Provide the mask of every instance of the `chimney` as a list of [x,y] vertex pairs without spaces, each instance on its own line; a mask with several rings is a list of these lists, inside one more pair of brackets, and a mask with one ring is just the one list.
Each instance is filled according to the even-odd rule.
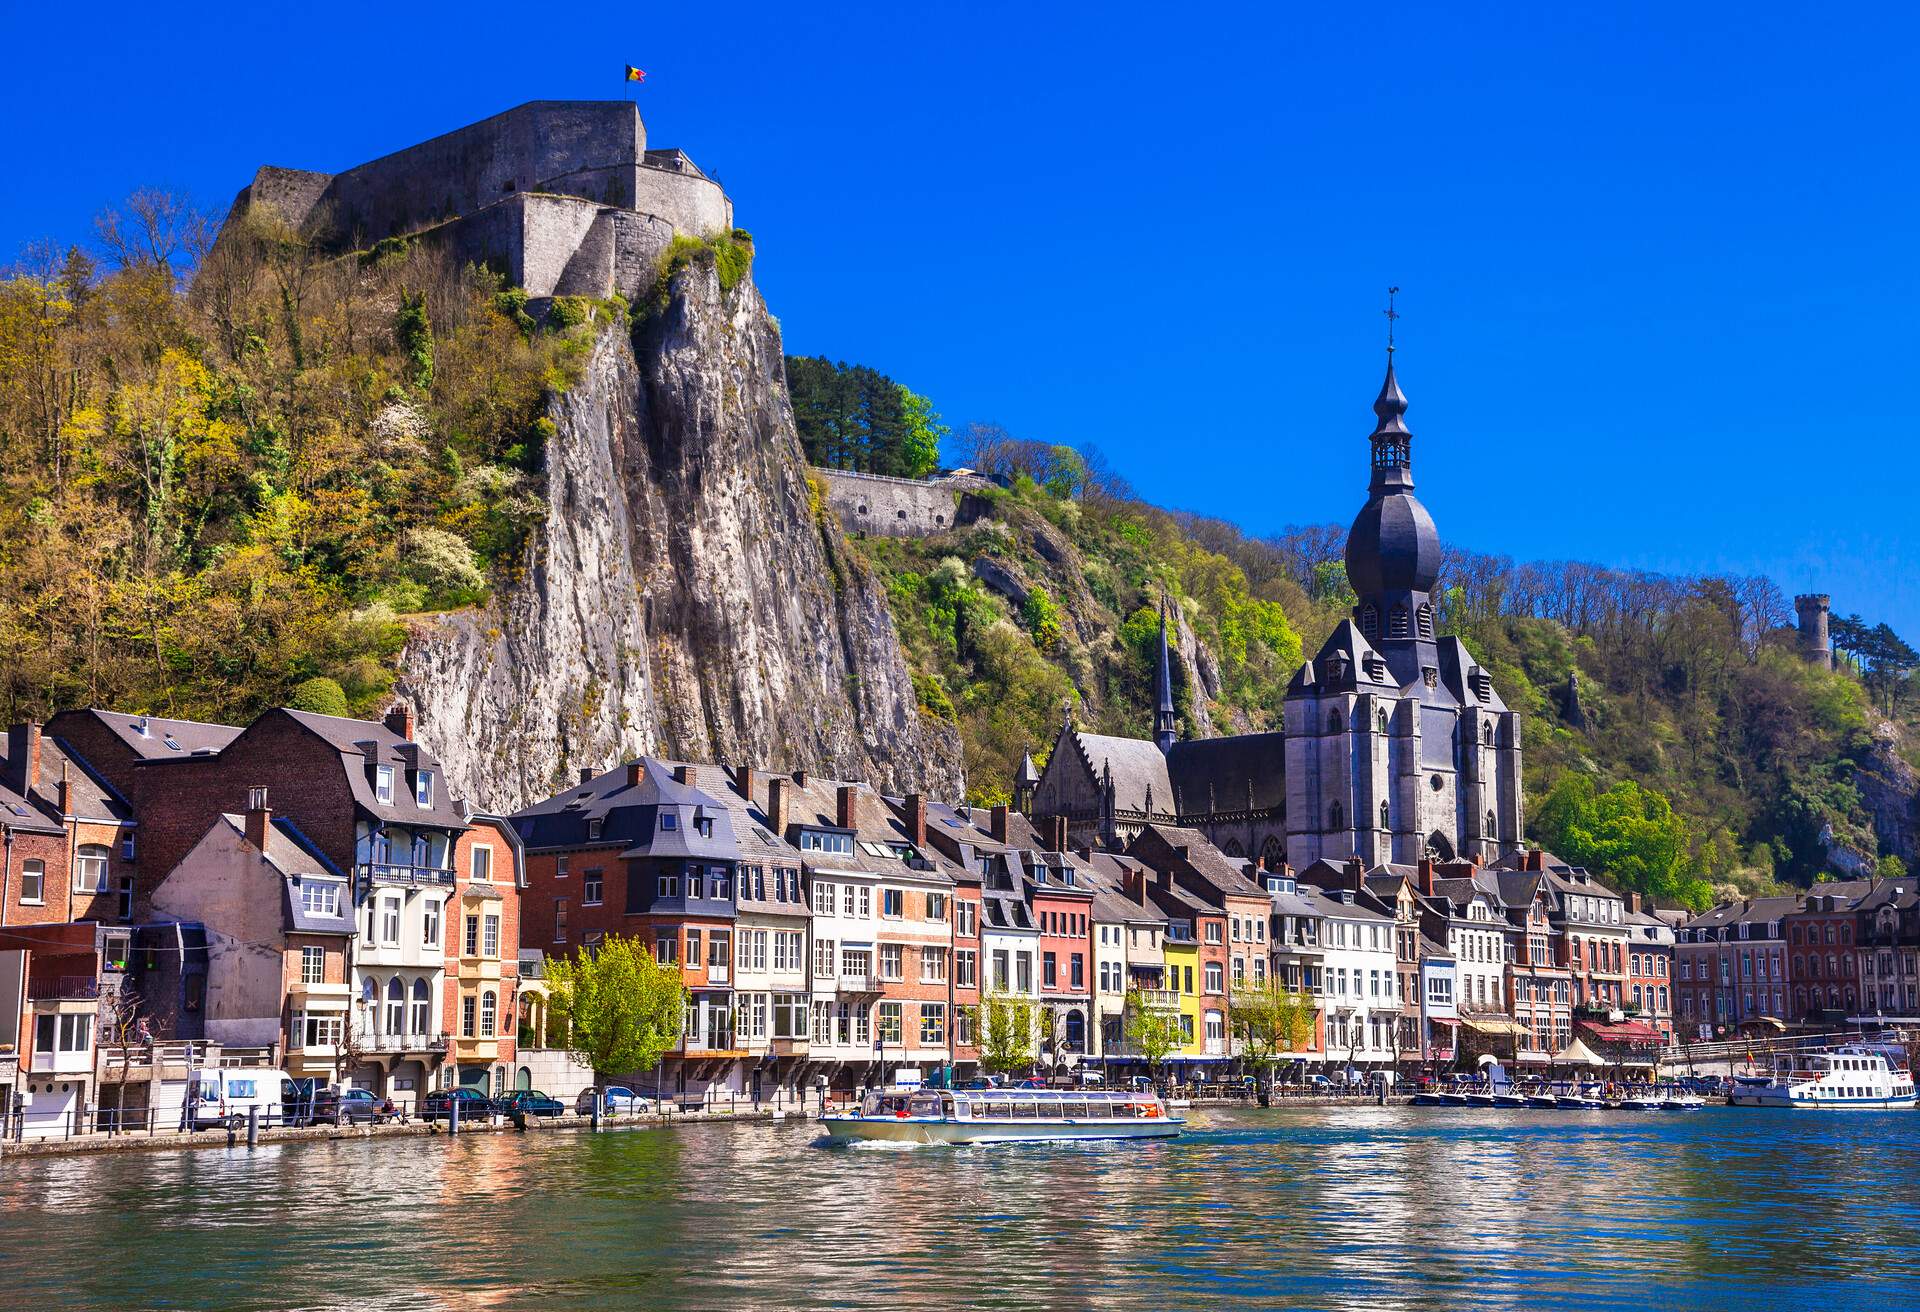
[[809,772],[804,769],[797,769],[792,772],[791,776],[795,785],[804,788],[808,786],[809,778]]
[[751,804],[755,799],[756,776],[752,766],[742,765],[733,770],[734,784],[737,792]]
[[244,820],[244,833],[249,844],[264,853],[272,814],[268,804],[268,789],[263,786],[255,786],[248,789],[248,807]]
[[1365,876],[1365,867],[1363,862],[1358,856],[1351,856],[1343,863],[1343,872],[1347,886],[1352,888],[1357,893],[1366,891]]
[[1125,869],[1123,882],[1126,893],[1133,901],[1145,903],[1146,872],[1139,868],[1130,866]]
[[927,812],[925,797],[916,791],[906,794],[903,807],[904,813],[903,819],[909,839],[916,848],[924,849],[927,842]]
[[846,829],[856,829],[855,819],[856,787],[851,784],[841,784],[836,791],[836,821],[839,827]]
[[584,766],[579,769],[579,783],[584,786],[592,782],[595,776],[595,772],[592,767]]
[[775,777],[770,780],[767,813],[770,828],[776,837],[784,839],[788,825],[789,792],[791,786],[787,778]]
[[1067,847],[1067,818],[1063,815],[1048,816],[1045,822],[1048,848],[1053,851],[1064,852]]
[[71,782],[64,763],[57,787],[57,803],[59,814],[64,817],[73,815]]
[[682,764],[674,767],[673,776],[676,782],[685,785],[695,784],[692,768],[688,765]]
[[1008,807],[1003,804],[997,804],[990,809],[990,833],[994,841],[1005,844],[1008,839]]
[[38,785],[41,750],[41,729],[38,723],[26,722],[11,726],[7,733],[7,779],[15,791],[25,795],[35,790]]
[[1431,857],[1422,857],[1418,862],[1418,889],[1424,895],[1430,896],[1434,893],[1435,870],[1435,864]]
[[404,740],[411,742],[415,739],[415,713],[411,705],[403,701],[397,703],[386,712],[382,720],[387,728]]
[[1535,848],[1526,851],[1524,869],[1530,872],[1544,872],[1546,868],[1545,861],[1545,853],[1543,849]]
[[645,764],[643,759],[637,758],[626,763],[626,786],[630,788],[638,787],[644,779],[645,771]]

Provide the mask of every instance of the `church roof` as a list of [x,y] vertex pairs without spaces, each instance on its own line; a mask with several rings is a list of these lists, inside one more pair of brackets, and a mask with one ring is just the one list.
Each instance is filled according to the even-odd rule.
[[1352,619],[1348,618],[1338,624],[1310,663],[1303,665],[1286,688],[1288,697],[1313,692],[1354,691],[1400,691],[1400,685],[1383,656],[1362,634]]
[[1268,732],[1175,742],[1166,757],[1166,767],[1181,816],[1244,811],[1250,804],[1254,810],[1275,809],[1285,804],[1285,736],[1280,732]]
[[[1168,774],[1166,758],[1152,741],[1087,733],[1075,731],[1072,739],[1091,771],[1097,785],[1102,781],[1107,765],[1111,765],[1116,809],[1172,815],[1176,798]],[[1152,805],[1148,806],[1150,792]]]

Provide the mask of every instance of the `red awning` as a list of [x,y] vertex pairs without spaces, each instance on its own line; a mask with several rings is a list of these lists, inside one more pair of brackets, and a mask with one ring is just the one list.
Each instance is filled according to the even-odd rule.
[[1603,1042],[1639,1045],[1658,1045],[1663,1041],[1660,1032],[1653,1026],[1643,1022],[1629,1021],[1616,1024],[1605,1024],[1590,1022],[1582,1022],[1580,1027]]

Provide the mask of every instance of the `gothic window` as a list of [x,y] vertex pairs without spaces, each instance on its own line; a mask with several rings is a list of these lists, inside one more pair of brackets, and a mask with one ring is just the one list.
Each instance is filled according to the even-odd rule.
[[1434,611],[1432,605],[1424,602],[1419,608],[1417,613],[1418,633],[1421,638],[1432,638],[1434,634]]
[[1261,862],[1267,870],[1278,870],[1284,863],[1284,851],[1279,839],[1270,837],[1262,847]]
[[1369,639],[1377,639],[1379,618],[1377,606],[1369,602],[1361,608],[1360,623],[1363,636]]
[[1340,711],[1337,707],[1329,710],[1327,725],[1327,733],[1336,734],[1342,731],[1343,726]]
[[1410,617],[1406,605],[1395,605],[1390,613],[1388,638],[1403,639],[1409,636]]
[[1382,800],[1379,806],[1379,828],[1384,829],[1391,829],[1389,802]]
[[1328,816],[1328,826],[1330,830],[1339,830],[1345,827],[1344,809],[1339,802],[1335,801],[1330,806]]
[[1384,708],[1380,708],[1377,716],[1378,724],[1378,730],[1380,734],[1385,735],[1389,732],[1389,720],[1388,713]]
[[1237,839],[1229,839],[1222,849],[1225,855],[1238,859],[1244,858],[1245,854],[1243,849]]
[[1494,743],[1494,730],[1491,723],[1483,724],[1483,741],[1486,746],[1491,747]]
[[1484,835],[1489,838],[1498,838],[1497,818],[1494,812],[1490,811],[1486,813]]
[[1428,835],[1427,846],[1429,855],[1437,861],[1450,862],[1455,859],[1455,853],[1451,843],[1444,834],[1437,830]]

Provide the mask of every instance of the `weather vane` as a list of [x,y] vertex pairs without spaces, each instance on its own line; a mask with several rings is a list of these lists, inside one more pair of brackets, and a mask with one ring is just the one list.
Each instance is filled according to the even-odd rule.
[[1400,317],[1394,308],[1394,298],[1400,290],[1396,285],[1388,288],[1389,296],[1389,307],[1383,312],[1389,323],[1388,351],[1391,356],[1395,349],[1394,328],[1395,322]]

